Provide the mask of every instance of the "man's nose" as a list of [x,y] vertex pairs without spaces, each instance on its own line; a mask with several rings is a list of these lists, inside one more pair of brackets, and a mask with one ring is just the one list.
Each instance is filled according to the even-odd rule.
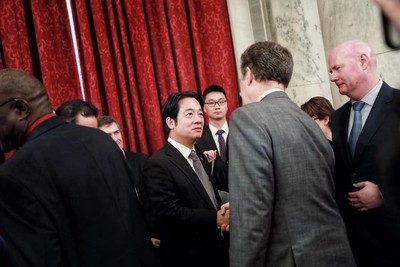
[[115,134],[111,134],[112,139],[115,141],[117,141],[117,138]]
[[337,75],[335,73],[331,73],[330,76],[330,81],[333,82],[337,80]]

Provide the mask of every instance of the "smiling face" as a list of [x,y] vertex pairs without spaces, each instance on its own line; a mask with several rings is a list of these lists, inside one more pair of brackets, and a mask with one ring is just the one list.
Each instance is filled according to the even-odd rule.
[[108,134],[117,144],[120,148],[121,150],[125,150],[123,149],[123,145],[124,145],[121,131],[118,125],[114,122],[111,122],[113,123],[103,125],[99,127],[99,129]]
[[170,117],[167,117],[166,122],[170,130],[169,137],[182,144],[189,148],[193,148],[196,141],[201,138],[204,124],[204,116],[203,111],[199,102],[195,98],[191,97],[187,97],[182,99],[178,103],[179,107],[179,111],[175,120]]

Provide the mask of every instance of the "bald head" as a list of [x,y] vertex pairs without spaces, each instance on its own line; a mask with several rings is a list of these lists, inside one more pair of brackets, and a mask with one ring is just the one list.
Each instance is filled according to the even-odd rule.
[[369,45],[362,41],[356,40],[352,40],[343,43],[334,48],[329,55],[328,61],[329,69],[331,76],[331,81],[336,83],[340,93],[348,96],[352,99],[358,101],[368,93],[379,81],[379,75],[377,71],[377,62],[376,55]]
[[364,54],[369,58],[369,62],[371,66],[375,71],[377,66],[376,55],[375,53],[368,44],[362,41],[358,40],[351,40],[343,43],[334,48],[332,52],[331,51],[331,55],[335,53],[340,55],[349,57],[353,57],[357,60],[358,60],[360,56]]
[[30,125],[34,123],[39,118],[47,114],[52,113],[52,109],[45,89],[41,82],[31,75],[23,71],[16,69],[5,69],[0,71],[0,149],[5,152],[15,149],[22,145]]

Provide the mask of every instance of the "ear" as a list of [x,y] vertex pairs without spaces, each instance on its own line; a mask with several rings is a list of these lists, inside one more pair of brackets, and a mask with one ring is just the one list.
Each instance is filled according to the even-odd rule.
[[363,70],[365,70],[367,68],[369,60],[367,55],[366,54],[362,54],[360,57],[360,62]]
[[15,101],[14,108],[16,112],[19,116],[21,121],[25,119],[30,115],[31,111],[29,103],[26,100],[22,99],[16,99]]
[[254,79],[254,75],[252,71],[249,67],[246,67],[246,70],[244,78],[246,85],[249,86],[251,85]]
[[326,125],[330,124],[329,123],[330,117],[329,116],[325,116],[323,120],[323,124]]
[[169,129],[171,130],[175,128],[175,122],[171,117],[167,117],[166,119],[166,123]]

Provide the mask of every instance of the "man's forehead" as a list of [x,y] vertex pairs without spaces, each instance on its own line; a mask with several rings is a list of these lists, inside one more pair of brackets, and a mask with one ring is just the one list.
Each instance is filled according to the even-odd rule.
[[221,99],[225,99],[225,95],[221,92],[212,92],[208,94],[207,94],[205,98],[206,99],[213,99],[217,100]]
[[113,130],[113,128],[117,130],[119,130],[119,129],[118,125],[114,122],[113,122],[103,125],[100,127],[98,128],[102,129],[107,130],[105,129],[112,130]]

